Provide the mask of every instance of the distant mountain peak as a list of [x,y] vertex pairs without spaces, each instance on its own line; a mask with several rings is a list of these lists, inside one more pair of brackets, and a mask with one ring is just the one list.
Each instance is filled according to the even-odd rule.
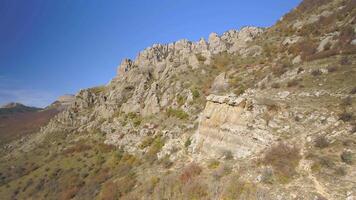
[[17,102],[11,102],[9,103],[4,105],[0,107],[0,114],[4,114],[19,113],[29,112],[33,112],[38,111],[43,109],[40,108],[27,106]]
[[1,108],[10,108],[21,107],[26,106],[20,103],[15,102],[11,102],[9,103],[8,103],[0,107]]

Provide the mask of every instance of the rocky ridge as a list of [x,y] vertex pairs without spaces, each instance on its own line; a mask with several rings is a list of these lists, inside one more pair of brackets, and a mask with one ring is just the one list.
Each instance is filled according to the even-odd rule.
[[[116,195],[125,199],[300,199],[352,199],[356,195],[354,158],[356,146],[354,114],[355,110],[355,29],[355,1],[304,0],[295,10],[285,16],[274,26],[266,29],[247,27],[239,31],[231,30],[219,35],[212,33],[207,41],[203,39],[197,42],[182,40],[169,44],[156,44],[140,52],[135,60],[125,59],[119,66],[117,76],[106,85],[80,91],[66,109],[53,118],[37,135],[18,145],[3,158],[11,162],[11,156],[30,155],[47,145],[51,147],[51,153],[46,152],[44,161],[73,158],[72,163],[82,164],[82,159],[88,159],[82,168],[98,170],[82,179],[94,185],[93,177],[103,181],[93,189],[89,183],[78,184],[74,199],[97,198],[105,199],[106,191],[121,191]],[[77,166],[63,165],[60,178],[73,173]],[[18,183],[14,176],[10,176],[11,187]],[[129,190],[123,190],[122,185],[129,185],[134,180]],[[47,194],[59,192],[55,189]],[[92,192],[100,189],[100,194]],[[21,193],[17,197],[27,197]]]

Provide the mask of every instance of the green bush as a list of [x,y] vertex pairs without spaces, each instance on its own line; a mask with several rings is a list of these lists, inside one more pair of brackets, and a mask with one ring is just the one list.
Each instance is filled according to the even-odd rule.
[[181,109],[178,109],[168,108],[166,112],[169,118],[170,117],[176,117],[176,118],[184,120],[184,119],[188,119],[189,115]]
[[342,161],[347,164],[351,165],[352,163],[352,153],[350,152],[344,151],[341,155],[341,157],[340,155]]
[[200,94],[198,90],[197,89],[193,89],[192,92],[193,98],[195,99],[200,97]]
[[211,169],[215,169],[219,167],[220,163],[218,160],[211,160],[208,164],[208,168]]
[[149,146],[153,143],[154,139],[153,137],[149,136],[148,136],[144,138],[139,146],[140,149],[143,149]]
[[178,95],[177,100],[179,106],[180,106],[184,105],[185,101],[184,97],[180,95]]
[[191,145],[191,140],[192,139],[188,138],[187,139],[185,142],[184,146],[187,148]]

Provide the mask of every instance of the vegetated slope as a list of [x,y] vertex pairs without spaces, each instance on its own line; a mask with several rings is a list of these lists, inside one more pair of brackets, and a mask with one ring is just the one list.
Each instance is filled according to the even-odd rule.
[[0,145],[4,147],[4,148],[8,148],[7,144],[11,142],[16,139],[20,139],[22,141],[26,140],[30,134],[35,133],[39,131],[41,127],[45,126],[53,117],[61,111],[68,107],[74,100],[74,95],[65,95],[60,97],[53,103],[49,106],[43,109],[39,108],[31,107],[26,106],[19,103],[10,103],[0,108]]
[[4,150],[0,165],[0,195],[7,199],[209,199],[346,199],[356,195],[355,181],[356,175],[355,154],[356,150],[355,121],[355,61],[355,1],[327,0],[305,0],[299,6],[271,28],[263,29],[248,27],[238,31],[229,31],[220,36],[211,33],[208,41],[191,42],[184,40],[165,45],[155,45],[141,52],[134,61],[124,60],[119,69],[118,75],[108,85],[80,91],[76,96],[75,102],[54,118],[38,133],[22,143],[13,143],[11,148]]
[[18,103],[12,103],[0,108],[0,146],[11,141],[27,135],[33,133],[38,132],[42,126],[46,125],[53,116],[59,112],[56,110],[43,110],[39,108],[29,107],[23,105]]

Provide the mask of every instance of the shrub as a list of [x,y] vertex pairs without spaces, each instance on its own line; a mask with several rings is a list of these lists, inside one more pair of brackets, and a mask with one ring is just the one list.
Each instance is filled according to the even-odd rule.
[[352,163],[352,153],[348,151],[344,151],[340,156],[342,161],[347,164],[351,165]]
[[222,164],[221,164],[212,172],[212,176],[217,180],[226,175],[230,174],[232,170],[231,169],[231,168],[226,165]]
[[265,183],[266,184],[272,184],[274,180],[273,179],[273,170],[269,168],[267,168],[263,170],[261,178],[261,182]]
[[112,181],[107,181],[109,182],[104,183],[101,190],[100,196],[100,200],[116,200],[118,197],[117,189],[117,185]]
[[99,87],[94,87],[89,89],[89,91],[95,94],[97,94],[101,93],[105,91],[105,86],[97,86]]
[[119,179],[118,180],[116,183],[118,187],[117,186],[117,190],[119,197],[123,196],[128,193],[133,189],[137,182],[136,177],[134,173],[129,173],[129,174]]
[[154,137],[148,136],[146,136],[142,141],[140,145],[139,146],[140,149],[143,149],[149,146],[153,143],[154,139]]
[[277,76],[275,77],[280,77],[282,75],[286,72],[287,72],[287,68],[285,66],[279,65],[280,66],[276,66],[272,68],[272,71],[273,75]]
[[256,196],[257,190],[257,186],[252,183],[248,182],[245,182],[241,180],[236,176],[233,176],[228,183],[224,188],[223,194],[223,198],[221,199],[257,199]]
[[355,35],[353,27],[349,26],[344,27],[341,31],[340,35],[339,36],[339,40],[343,45],[348,44],[354,39]]
[[187,138],[187,139],[184,144],[184,145],[187,149],[191,144],[192,140],[191,142],[191,138]]
[[316,76],[320,76],[322,74],[321,70],[317,69],[315,71],[314,69],[311,73],[311,75]]
[[276,89],[280,88],[280,84],[278,83],[272,83],[271,87],[275,89]]
[[223,151],[223,158],[227,160],[232,160],[234,157],[232,151],[228,150],[224,150],[226,151]]
[[315,143],[314,146],[321,149],[324,148],[325,148],[329,146],[329,143],[325,136],[320,136],[316,138],[314,142]]
[[297,74],[299,74],[305,70],[303,69],[305,68],[299,67],[297,71]]
[[327,69],[329,73],[336,72],[337,71],[337,67],[335,66],[329,66]]
[[220,163],[218,160],[211,160],[208,165],[208,168],[211,169],[215,169],[219,167]]
[[60,193],[60,199],[63,200],[68,200],[73,199],[79,190],[79,188],[75,186],[74,187],[70,187],[64,190]]
[[161,136],[159,136],[155,138],[148,150],[147,155],[146,153],[146,157],[150,163],[151,162],[152,162],[156,160],[157,158],[157,153],[161,151],[162,147],[164,146],[164,142]]
[[168,108],[166,112],[169,118],[170,117],[176,117],[176,118],[184,120],[184,119],[188,119],[189,115],[181,109],[178,109]]
[[356,87],[355,87],[351,89],[350,94],[356,94]]
[[347,97],[343,99],[342,98],[341,106],[345,107],[353,105],[352,104],[352,98],[349,96]]
[[342,57],[340,60],[340,64],[343,65],[347,65],[351,64],[350,60],[346,57]]
[[335,171],[335,174],[339,176],[345,176],[347,173],[346,168],[342,167],[338,167]]
[[351,113],[344,112],[339,115],[339,120],[341,120],[345,122],[351,121],[353,117]]
[[197,53],[196,56],[197,60],[201,62],[207,61],[206,60],[206,59],[201,53]]
[[196,163],[192,163],[188,165],[187,165],[183,170],[180,176],[180,180],[184,183],[186,183],[190,181],[195,177],[199,175],[202,171],[202,168],[198,165]]
[[79,142],[73,146],[68,148],[62,152],[65,154],[69,154],[78,153],[90,150],[92,147],[89,145],[81,143],[82,142],[84,142],[83,141]]
[[263,159],[263,163],[266,164],[271,165],[274,171],[279,177],[282,182],[288,181],[293,176],[297,173],[295,169],[299,163],[301,157],[299,153],[299,149],[295,146],[292,146],[281,142],[274,146],[269,149],[266,153]]
[[243,94],[247,88],[246,86],[242,84],[243,85],[240,85],[236,88],[233,90],[233,93],[238,96],[239,95]]
[[174,163],[170,160],[169,155],[167,155],[161,159],[160,162],[160,163],[164,168],[169,169],[173,164]]
[[215,66],[217,68],[222,70],[226,68],[231,62],[231,56],[225,51],[226,52],[222,52],[218,54],[213,57],[213,66]]
[[195,99],[200,97],[200,94],[198,90],[197,89],[193,89],[192,92],[193,98]]
[[194,200],[203,199],[208,195],[208,190],[206,185],[201,183],[200,181],[191,181],[193,182],[188,182],[188,183],[184,185],[183,190],[184,195],[185,193],[186,199],[190,199]]
[[141,124],[142,120],[137,118],[133,120],[133,123],[134,127],[137,127]]
[[287,83],[287,87],[296,87],[299,83],[299,81],[295,79],[293,80],[292,80]]
[[354,123],[350,126],[352,126],[350,132],[351,133],[356,133],[356,123]]
[[[302,60],[306,60],[316,52],[317,45],[315,41],[309,40],[305,40],[300,42],[299,42],[290,47],[289,52],[295,54],[300,54],[302,59]],[[302,30],[308,33],[308,34],[312,32],[314,28],[312,27],[311,26],[311,30],[306,30],[307,26],[302,29]]]

